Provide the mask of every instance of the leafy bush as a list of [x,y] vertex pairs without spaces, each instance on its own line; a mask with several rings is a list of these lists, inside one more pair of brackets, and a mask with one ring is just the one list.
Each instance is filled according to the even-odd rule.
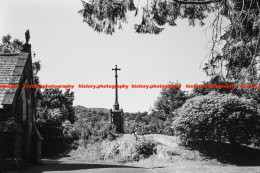
[[85,148],[87,144],[98,142],[106,139],[111,141],[112,140],[116,139],[116,134],[115,136],[116,130],[116,128],[114,124],[111,124],[103,121],[94,123],[90,122],[84,122],[76,121],[75,123],[70,126],[68,126],[68,134],[70,134],[72,136],[76,136],[75,139],[77,139],[80,146],[85,146]]
[[125,133],[131,134],[136,132],[138,135],[155,134],[165,134],[169,135],[173,134],[172,130],[169,125],[165,122],[161,120],[154,118],[154,120],[153,118],[149,124],[145,124],[144,122],[136,122],[132,120],[130,121],[126,121],[124,124],[124,129]]
[[90,161],[98,161],[102,160],[110,162],[110,161],[123,163],[128,162],[138,161],[143,158],[146,158],[156,153],[157,151],[157,143],[156,143],[152,140],[141,137],[143,138],[138,138],[138,140],[131,140],[129,141],[121,138],[117,138],[117,139],[112,141],[106,140],[99,141],[95,143],[88,143],[86,147],[79,146],[76,150],[72,150],[70,154],[73,159],[83,160]]
[[124,129],[125,133],[131,134],[136,132],[136,133],[140,135],[149,134],[149,129],[147,128],[148,124],[147,126],[146,124],[142,122],[138,122],[131,120],[132,121],[128,121],[124,123]]
[[42,153],[43,157],[61,156],[69,150],[74,147],[74,140],[77,139],[75,135],[71,135],[67,130],[70,125],[74,122],[75,118],[75,114],[73,106],[74,93],[69,90],[63,91],[56,89],[46,89],[42,92],[38,89],[36,99],[37,100],[36,105],[36,114],[38,118],[36,120],[36,124],[44,140],[42,146]]
[[152,109],[150,113],[146,112],[129,113],[125,113],[124,116],[124,132],[127,133],[131,134],[136,132],[136,133],[140,135],[151,134],[160,134],[173,135],[173,129],[171,128],[172,118],[176,115],[172,112],[166,115],[162,110],[157,111],[159,110]]
[[117,137],[115,136],[116,130],[116,126],[113,124],[104,123],[102,124],[101,122],[101,128],[98,130],[96,132],[94,128],[92,131],[92,138],[96,140],[97,141],[106,139],[111,140],[113,140]]
[[208,140],[210,141],[225,142],[229,142],[232,144],[255,144],[259,141],[258,128],[260,124],[260,117],[258,111],[258,106],[256,102],[252,100],[241,97],[241,98],[232,94],[219,94],[215,92],[211,92],[211,93],[205,96],[198,96],[188,100],[183,106],[179,109],[177,118],[174,120],[173,125],[177,135],[179,135],[181,140],[184,144],[190,144],[190,142],[196,142]]
[[143,137],[142,138],[138,138],[136,146],[136,148],[138,155],[142,157],[143,158],[147,158],[152,155],[156,153],[156,149],[157,143],[156,144],[153,140],[147,139]]
[[105,139],[112,140],[116,139],[115,138],[116,128],[113,124],[108,123],[109,115],[109,111],[108,109],[100,108],[86,108],[82,106],[75,106],[75,111],[76,117],[75,122],[69,129],[69,133],[71,134],[75,134],[79,140],[79,142],[78,140],[80,146],[85,146],[90,143],[94,143]]
[[43,121],[37,120],[37,125],[41,134],[43,138],[42,153],[43,157],[57,157],[62,156],[68,152],[71,148],[75,147],[74,142],[74,137],[67,133],[67,132],[61,122],[56,120],[49,120]]

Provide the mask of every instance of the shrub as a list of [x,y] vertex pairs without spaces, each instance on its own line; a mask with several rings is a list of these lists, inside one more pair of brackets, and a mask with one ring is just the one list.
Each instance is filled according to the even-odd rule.
[[219,94],[215,92],[211,92],[211,93],[205,96],[198,96],[188,100],[178,111],[178,116],[173,122],[173,127],[175,130],[176,134],[180,136],[181,141],[185,144],[190,144],[190,142],[196,142],[208,140],[212,141],[223,142],[229,142],[232,144],[256,144],[259,140],[258,130],[260,117],[258,111],[258,106],[256,102],[252,100],[241,97],[241,98],[232,94]]
[[99,140],[105,140],[103,139],[113,140],[117,137],[115,136],[116,130],[116,126],[113,124],[104,124],[103,127],[102,127],[97,131],[96,136]]
[[67,133],[67,132],[61,122],[57,120],[50,120],[50,119],[43,122],[44,121],[37,121],[37,125],[40,132],[44,140],[43,139],[42,152],[42,156],[45,157],[58,157],[63,155],[67,153],[70,149],[74,147],[74,137]]
[[153,134],[168,134],[169,131],[170,133],[170,125],[164,125],[164,121],[156,119],[157,120],[153,119],[149,124],[145,124],[144,122],[136,122],[132,120],[124,123],[124,129],[125,133],[131,134],[137,132],[138,135]]
[[131,134],[137,132],[138,135],[143,135],[152,133],[150,132],[151,130],[150,131],[149,126],[142,122],[136,122],[132,120],[130,121],[128,121],[124,123],[124,129],[125,133]]
[[109,162],[111,161],[116,162],[124,163],[128,162],[139,161],[140,159],[149,157],[151,155],[155,154],[157,149],[157,143],[156,143],[152,140],[141,137],[143,138],[138,138],[138,141],[134,140],[128,141],[119,139],[111,141],[107,140],[98,141],[98,142],[92,144],[88,143],[86,147],[79,146],[76,150],[73,150],[70,154],[73,159],[83,160],[90,161],[96,161],[101,160]]
[[109,140],[113,140],[116,138],[115,133],[116,133],[116,129],[115,125],[103,122],[102,120],[100,123],[95,123],[93,126],[89,124],[85,124],[81,126],[77,126],[78,130],[81,132],[80,137],[80,143],[86,146],[87,143],[93,143],[107,139]]
[[138,139],[136,144],[136,148],[138,155],[142,157],[143,158],[147,158],[152,155],[156,153],[156,149],[157,143],[152,140],[144,138],[144,137]]

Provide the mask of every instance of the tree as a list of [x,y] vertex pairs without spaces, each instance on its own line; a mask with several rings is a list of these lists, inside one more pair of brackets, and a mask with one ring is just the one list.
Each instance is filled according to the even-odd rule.
[[[212,47],[208,62],[205,64],[204,69],[208,75],[219,75],[228,80],[239,81],[237,80],[248,81],[258,78],[258,71],[257,67],[259,56],[259,42],[260,34],[259,30],[260,26],[260,14],[259,16],[260,6],[258,0],[204,0],[147,0],[145,5],[141,6],[140,3],[133,0],[89,0],[89,2],[82,1],[83,9],[78,12],[83,16],[83,22],[85,22],[97,32],[103,32],[107,34],[114,34],[116,26],[117,27],[122,30],[122,23],[127,23],[127,13],[133,11],[136,17],[141,9],[142,11],[142,20],[140,24],[135,24],[135,32],[143,34],[158,34],[162,32],[165,25],[176,26],[176,20],[181,19],[188,19],[190,25],[194,26],[198,21],[200,25],[204,25],[204,20],[208,15],[210,13],[215,13],[215,18],[213,21],[211,26],[212,30]],[[219,42],[225,42],[222,51],[218,51],[217,46]],[[231,23],[227,26],[223,26],[223,21],[225,18]]]
[[[239,90],[239,86],[238,85],[235,89],[225,88],[220,88],[222,89],[216,88],[202,88],[204,89],[198,88],[193,88],[192,92],[190,93],[188,97],[191,98],[196,97],[194,96],[206,95],[213,91],[220,93],[224,93],[229,94],[227,93],[232,93],[240,97],[242,96],[244,92],[240,89]],[[236,83],[234,82],[225,81],[221,76],[217,75],[213,77],[208,81],[205,81],[200,84],[204,86],[209,85],[236,85]]]
[[36,124],[40,132],[44,139],[42,149],[42,154],[45,156],[51,156],[60,154],[69,149],[70,149],[73,143],[75,135],[71,135],[68,130],[70,128],[67,126],[72,126],[75,120],[75,113],[73,105],[74,97],[74,92],[71,92],[68,88],[63,94],[62,90],[54,89],[45,89],[42,93],[39,89],[38,95],[38,99],[36,103],[36,116],[37,114]]
[[22,41],[21,41],[17,39],[13,39],[13,41],[11,35],[7,34],[7,35],[2,37],[2,43],[0,45],[0,52],[3,53],[20,53],[21,48],[23,44]]
[[54,89],[45,89],[42,93],[37,106],[39,108],[37,112],[37,116],[39,120],[40,121],[53,120],[57,119],[61,123],[65,121],[65,120],[69,120],[73,124],[75,120],[75,111],[73,106],[74,96],[74,92],[71,92],[68,88],[63,94],[62,90]]
[[[181,90],[178,88],[168,88],[166,89],[162,89],[160,93],[160,95],[157,99],[155,103],[155,107],[157,111],[159,111],[163,112],[164,116],[163,116],[164,118],[178,108],[182,106],[185,102],[187,98],[186,93]],[[167,85],[175,85],[175,84],[171,82]]]
[[135,16],[137,16],[141,8],[142,10],[142,20],[141,24],[135,24],[135,31],[138,33],[142,33],[159,34],[164,28],[160,27],[168,23],[171,26],[175,26],[177,18],[188,18],[190,23],[190,24],[194,25],[196,20],[202,21],[206,16],[205,11],[209,12],[214,10],[211,3],[215,2],[216,5],[221,5],[220,1],[185,1],[173,0],[169,1],[155,0],[148,1],[142,8],[139,1],[136,5],[133,0],[91,0],[88,2],[82,1],[83,9],[78,12],[82,14],[84,21],[97,32],[104,32],[107,34],[112,34],[115,32],[115,28],[118,24],[119,29],[122,29],[122,23],[127,23],[127,12],[135,11]]
[[258,110],[259,109],[258,104],[254,100],[236,96],[232,94],[220,94],[215,92],[211,92],[211,93],[205,96],[198,96],[188,100],[186,102],[178,111],[178,115],[173,124],[176,134],[180,136],[181,140],[184,144],[194,144],[197,142],[213,141],[216,142],[228,142],[231,144],[259,144],[260,139],[259,136],[260,116]]

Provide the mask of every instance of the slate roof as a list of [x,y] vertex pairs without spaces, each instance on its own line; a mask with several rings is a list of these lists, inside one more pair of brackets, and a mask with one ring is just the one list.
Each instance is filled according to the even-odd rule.
[[[26,62],[29,56],[28,57],[28,53],[22,53],[18,54],[0,54],[0,85],[19,85],[21,81],[20,81]],[[2,108],[4,104],[5,105],[11,105],[13,102],[14,97],[17,89],[16,88],[10,89],[4,89],[0,88],[0,108]]]

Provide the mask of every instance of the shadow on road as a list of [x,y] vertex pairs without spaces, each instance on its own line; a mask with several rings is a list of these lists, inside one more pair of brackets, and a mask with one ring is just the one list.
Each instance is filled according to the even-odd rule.
[[3,173],[37,173],[61,171],[68,171],[70,172],[80,170],[85,171],[83,170],[96,169],[115,168],[113,169],[122,168],[126,168],[133,169],[137,168],[141,169],[145,169],[146,168],[128,166],[118,165],[100,164],[92,164],[72,162],[63,161],[49,160],[43,160],[43,164],[39,165],[34,165],[26,166],[23,168],[18,170],[12,171],[3,171]]
[[227,163],[232,164],[239,166],[260,166],[260,149],[248,147],[246,146],[235,146],[225,143],[208,142],[210,141],[202,143],[198,144],[198,143],[192,147],[190,148],[197,150],[205,156],[209,158],[217,159],[219,161],[223,163]]

